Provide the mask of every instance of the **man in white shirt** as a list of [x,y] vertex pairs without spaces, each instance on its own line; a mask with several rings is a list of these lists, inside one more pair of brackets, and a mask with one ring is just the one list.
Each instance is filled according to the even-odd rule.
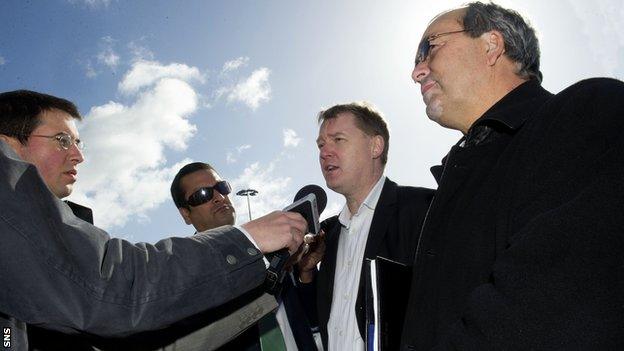
[[[317,140],[321,169],[328,187],[344,196],[346,203],[339,215],[324,221],[325,245],[320,245],[299,264],[300,279],[307,294],[314,294],[317,305],[316,312],[325,350],[364,350],[364,311],[362,267],[364,258],[385,257],[407,264],[412,262],[422,221],[433,193],[428,189],[398,186],[383,175],[387,161],[389,137],[388,128],[380,113],[367,103],[350,103],[334,106],[319,113],[318,120],[321,124]],[[318,273],[315,265],[322,260]]]

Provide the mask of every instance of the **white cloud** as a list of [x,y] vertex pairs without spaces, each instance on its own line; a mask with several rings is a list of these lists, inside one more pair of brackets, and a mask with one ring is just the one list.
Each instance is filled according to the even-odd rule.
[[136,93],[142,88],[147,87],[164,78],[173,78],[185,81],[197,81],[203,83],[205,78],[201,73],[198,68],[178,63],[173,63],[165,66],[155,61],[139,60],[134,63],[131,69],[127,72],[117,87],[123,94],[132,94]]
[[115,40],[111,36],[106,36],[101,38],[98,44],[98,48],[99,52],[92,57],[81,62],[84,67],[86,77],[92,79],[98,76],[105,67],[111,70],[115,71],[117,67],[120,63],[121,59],[114,49]]
[[215,88],[212,95],[213,99],[212,105],[225,96],[227,103],[241,103],[247,106],[254,111],[263,103],[271,99],[271,87],[269,82],[269,78],[271,71],[265,67],[261,67],[253,71],[249,76],[240,78],[240,75],[230,74],[249,64],[249,57],[238,57],[238,58],[225,62],[222,67],[221,74],[217,75],[217,88]]
[[131,53],[134,62],[142,60],[153,60],[154,56],[153,52],[146,47],[134,41],[131,41],[127,46]]
[[249,220],[247,204],[246,198],[234,194],[241,189],[254,189],[258,191],[258,194],[250,199],[252,217],[257,218],[278,209],[283,208],[289,204],[292,196],[289,192],[290,177],[280,177],[275,175],[275,170],[278,160],[274,160],[266,166],[262,165],[258,162],[252,164],[244,170],[240,176],[231,181],[233,188],[233,195],[231,198],[237,211],[237,223],[241,224]]
[[0,57],[0,65],[4,65],[6,62],[5,58],[1,56]]
[[116,67],[119,63],[120,57],[110,48],[109,48],[102,51],[100,52],[97,57],[99,62],[107,66],[112,69],[116,68]]
[[114,50],[113,45],[114,47],[114,40],[110,36],[102,37],[101,44],[102,50],[98,53],[97,58],[98,62],[114,70],[120,62],[120,58],[118,54]]
[[[185,160],[171,166],[167,166],[163,151],[167,148],[181,150],[186,149],[188,141],[196,133],[196,127],[188,122],[188,117],[198,108],[198,95],[188,82],[178,78],[163,77],[141,84],[145,89],[137,95],[134,101],[126,105],[111,101],[103,105],[92,107],[80,128],[81,138],[87,142],[86,160],[79,170],[79,180],[72,198],[94,208],[96,225],[106,228],[124,225],[131,216],[145,217],[148,210],[155,208],[168,199],[170,182],[179,168],[191,160]],[[150,63],[155,70],[167,70],[167,67],[183,66],[193,71],[197,68],[176,64],[157,67],[155,63]],[[193,76],[187,76],[188,80],[193,80]]]
[[243,66],[247,65],[248,61],[249,63],[249,58],[247,57],[239,57],[235,59],[230,61],[225,62],[222,69],[222,73],[229,73],[227,72],[233,71]]
[[300,142],[302,139],[298,137],[296,132],[294,130],[290,129],[283,129],[283,145],[286,147],[297,147]]
[[86,76],[89,78],[94,78],[96,77],[98,73],[97,72],[93,67],[91,63],[92,62],[88,62],[86,66]]
[[[254,189],[258,191],[257,195],[250,198],[250,205],[253,219],[263,216],[273,211],[282,209],[291,203],[297,190],[291,188],[291,177],[284,175],[282,167],[285,161],[284,157],[284,152],[282,152],[267,164],[256,162],[245,168],[241,174],[235,179],[230,181],[234,190],[230,198],[237,212],[237,223],[241,224],[249,220],[247,200],[244,196],[238,196],[234,194],[239,191],[245,189]],[[341,196],[338,201],[329,201],[325,209],[321,214],[321,220],[325,219],[331,216],[338,214],[344,205],[344,201]]]
[[227,98],[228,102],[239,102],[243,103],[253,110],[255,111],[263,101],[269,101],[271,96],[271,87],[268,80],[270,73],[270,69],[263,67],[256,70],[246,79],[240,82],[232,88],[222,88],[217,91],[217,97],[227,93]]
[[236,163],[238,160],[238,155],[239,157],[242,153],[244,151],[251,148],[251,145],[247,144],[236,147],[234,151],[228,151],[226,155],[226,162],[229,164]]
[[251,148],[251,145],[247,144],[243,145],[242,145],[236,148],[236,149],[239,154],[243,152],[243,151]]

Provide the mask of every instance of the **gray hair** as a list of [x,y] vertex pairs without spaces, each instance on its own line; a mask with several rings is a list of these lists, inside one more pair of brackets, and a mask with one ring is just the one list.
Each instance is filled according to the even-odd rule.
[[516,11],[504,8],[491,2],[487,4],[479,2],[472,2],[467,5],[467,11],[463,19],[463,26],[471,37],[477,37],[488,31],[495,30],[499,31],[503,36],[505,44],[505,54],[520,66],[516,74],[525,79],[535,79],[542,82],[542,74],[539,69],[540,65],[540,52],[538,40],[536,36],[535,31]]

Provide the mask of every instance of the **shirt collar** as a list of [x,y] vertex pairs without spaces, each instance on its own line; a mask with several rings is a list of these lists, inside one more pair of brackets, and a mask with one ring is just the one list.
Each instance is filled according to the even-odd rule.
[[[365,207],[374,212],[376,205],[378,201],[386,179],[386,178],[383,174],[377,182],[373,187],[365,199],[360,206],[356,213],[359,213]],[[338,219],[342,226],[348,228],[352,218],[352,216],[346,203],[345,204],[339,215]]]

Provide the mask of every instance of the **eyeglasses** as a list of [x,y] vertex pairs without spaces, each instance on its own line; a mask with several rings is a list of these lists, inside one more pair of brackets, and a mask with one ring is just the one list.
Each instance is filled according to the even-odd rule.
[[84,143],[79,139],[73,137],[65,132],[62,132],[52,136],[41,135],[37,135],[31,134],[30,137],[42,137],[56,140],[61,148],[67,151],[71,146],[75,144],[79,150],[84,150]]
[[462,30],[454,31],[440,33],[429,36],[421,41],[418,47],[415,63],[416,65],[421,63],[425,61],[429,56],[431,48],[432,47],[431,42],[436,39],[443,36],[453,34],[469,31],[466,29]]
[[226,181],[218,181],[214,186],[210,187],[203,187],[192,193],[186,201],[187,204],[191,206],[198,206],[212,200],[214,194],[214,190],[217,190],[220,194],[224,196],[229,194],[232,190],[230,184]]

